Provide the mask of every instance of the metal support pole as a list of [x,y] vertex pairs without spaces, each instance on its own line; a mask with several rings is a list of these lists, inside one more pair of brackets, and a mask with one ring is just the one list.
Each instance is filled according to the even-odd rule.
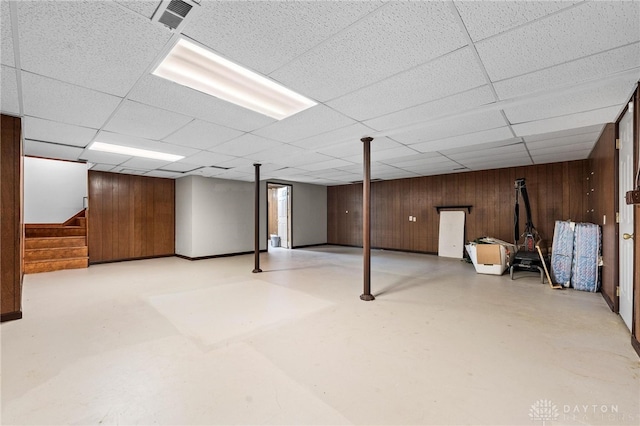
[[370,239],[371,235],[370,226],[370,143],[374,138],[366,137],[361,139],[363,143],[363,229],[363,258],[364,280],[364,291],[359,299],[366,301],[371,301],[375,299],[370,290]]
[[260,230],[259,221],[260,181],[260,168],[261,164],[255,162],[254,166],[255,170],[255,184],[254,215],[254,266],[253,273],[259,273],[263,271],[260,268],[260,253],[259,240]]

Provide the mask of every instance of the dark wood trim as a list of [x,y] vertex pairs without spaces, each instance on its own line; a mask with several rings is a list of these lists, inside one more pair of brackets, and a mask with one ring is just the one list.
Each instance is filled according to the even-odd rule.
[[175,254],[164,254],[162,255],[146,256],[127,258],[115,259],[96,261],[89,261],[89,265],[96,265],[113,263],[117,263],[131,261],[144,260],[162,258],[178,256]]
[[639,357],[640,355],[640,341],[635,337],[637,336],[633,335],[631,337],[631,342],[632,346],[638,355]]
[[[191,261],[195,261],[220,258],[231,257],[254,254],[254,251],[247,251],[243,252],[238,252],[221,254],[204,256],[196,257],[189,257],[184,255],[176,254],[173,256],[183,259]],[[260,253],[265,253],[268,251],[260,249]]]
[[23,315],[21,311],[16,311],[18,312],[5,313],[1,314],[0,317],[0,322],[12,321],[15,320],[22,319]]

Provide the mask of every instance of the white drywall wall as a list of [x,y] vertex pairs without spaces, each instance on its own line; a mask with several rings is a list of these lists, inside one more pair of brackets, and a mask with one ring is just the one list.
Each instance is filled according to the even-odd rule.
[[88,196],[88,171],[87,164],[30,157],[24,157],[24,223],[62,223],[83,209],[83,198]]
[[[176,180],[176,254],[191,257],[202,257],[254,251],[254,183],[193,176],[189,176]],[[272,183],[284,183],[293,185],[292,193],[293,229],[292,235],[294,246],[318,244],[326,243],[327,221],[326,187],[292,182],[280,181]],[[266,181],[261,181],[260,186],[260,250],[267,249],[267,216]]]

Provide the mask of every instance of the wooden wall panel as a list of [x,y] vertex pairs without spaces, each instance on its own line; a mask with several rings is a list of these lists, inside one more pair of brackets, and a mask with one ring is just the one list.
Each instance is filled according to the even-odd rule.
[[89,259],[92,263],[171,255],[175,253],[175,180],[139,176],[89,171],[89,209],[91,217],[89,224]]
[[0,126],[0,257],[1,317],[2,321],[22,318],[21,308],[22,258],[22,221],[21,176],[22,170],[21,133],[21,122],[19,118],[1,115]]
[[[515,199],[514,180],[524,176],[530,197],[534,224],[543,238],[551,245],[555,220],[572,219],[582,221],[586,220],[586,208],[583,204],[586,182],[587,160],[550,164],[386,181],[372,183],[372,247],[432,253],[437,253],[439,217],[434,206],[443,205],[473,205],[472,210],[466,221],[466,239],[471,240],[484,236],[490,236],[513,242],[513,216]],[[361,246],[361,184],[328,187],[328,243]],[[526,219],[521,200],[521,233]],[[408,222],[409,215],[417,217],[417,222]]]
[[617,171],[616,162],[618,161],[615,146],[616,133],[614,123],[606,124],[606,126],[590,155],[587,172],[588,179],[586,209],[588,213],[588,221],[602,226],[603,256],[602,281],[602,293],[604,298],[614,312],[618,312],[618,298],[615,293],[618,280],[618,243],[615,219],[617,208]]

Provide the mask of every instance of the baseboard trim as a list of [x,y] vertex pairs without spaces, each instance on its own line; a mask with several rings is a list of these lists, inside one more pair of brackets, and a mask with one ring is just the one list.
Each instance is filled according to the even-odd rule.
[[631,342],[632,346],[635,350],[639,357],[640,357],[640,342],[636,337],[632,335],[631,338]]
[[18,312],[13,312],[1,314],[0,317],[0,322],[3,322],[15,320],[22,319],[23,316],[21,311],[16,311]]
[[599,291],[600,291],[603,298],[607,304],[610,308],[612,312],[617,313],[615,309],[615,305],[613,302],[603,290],[601,287]]
[[99,261],[91,261],[91,260],[89,255],[89,265],[96,265],[101,264],[116,263],[129,261],[144,260],[162,258],[177,256],[174,254],[166,254],[164,255],[150,256],[136,257],[132,258],[118,259]]
[[[195,257],[191,257],[179,254],[175,254],[175,256],[186,260],[193,261],[212,259],[219,258],[239,256],[243,255],[254,254],[254,251],[246,251],[244,252],[240,252],[221,254],[205,256]],[[266,253],[268,250],[260,250],[260,253]]]

